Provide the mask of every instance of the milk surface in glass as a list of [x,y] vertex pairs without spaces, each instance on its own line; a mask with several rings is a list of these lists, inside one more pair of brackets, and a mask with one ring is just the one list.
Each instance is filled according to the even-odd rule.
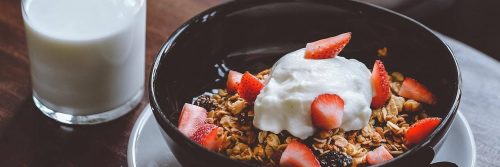
[[30,60],[34,100],[36,104],[46,115],[64,123],[77,124],[89,124],[107,121],[123,115],[139,103],[143,93],[145,61],[145,34],[146,0],[23,0],[23,12]]

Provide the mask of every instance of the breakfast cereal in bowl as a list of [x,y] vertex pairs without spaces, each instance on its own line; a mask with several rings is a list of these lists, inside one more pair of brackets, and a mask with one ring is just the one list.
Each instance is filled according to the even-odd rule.
[[441,122],[441,118],[431,116],[426,107],[437,104],[436,98],[427,87],[411,77],[397,71],[387,72],[382,61],[376,60],[370,69],[364,64],[354,59],[349,59],[338,55],[350,41],[352,34],[348,32],[336,36],[308,43],[303,48],[284,55],[270,68],[254,74],[247,71],[236,71],[230,70],[227,74],[226,89],[220,89],[215,93],[206,93],[193,98],[193,102],[184,104],[178,120],[178,129],[186,136],[208,150],[222,154],[234,160],[245,161],[265,166],[313,166],[329,167],[366,166],[384,163],[404,153],[427,138]]

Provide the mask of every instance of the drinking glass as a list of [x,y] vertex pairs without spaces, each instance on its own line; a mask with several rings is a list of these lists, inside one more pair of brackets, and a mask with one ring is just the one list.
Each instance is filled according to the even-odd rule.
[[29,55],[33,93],[33,101],[40,111],[49,117],[63,123],[70,124],[94,124],[113,120],[127,113],[139,104],[142,98],[144,90],[145,62],[146,0],[22,0],[22,9]]

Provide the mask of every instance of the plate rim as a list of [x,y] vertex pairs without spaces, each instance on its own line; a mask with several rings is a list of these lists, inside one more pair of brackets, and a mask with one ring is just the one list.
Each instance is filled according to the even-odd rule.
[[469,137],[470,143],[471,143],[470,145],[472,152],[471,162],[470,166],[473,167],[475,167],[476,163],[477,150],[476,149],[476,143],[474,137],[474,135],[471,128],[469,123],[463,114],[461,109],[457,109],[460,110],[457,112],[459,117],[464,124]]
[[[127,160],[128,166],[133,167],[137,167],[137,160],[135,155],[137,144],[139,137],[139,133],[143,131],[147,122],[153,115],[152,110],[150,105],[148,104],[144,109],[137,119],[134,125],[130,134],[127,149]],[[472,151],[471,154],[471,161],[469,165],[471,167],[475,167],[476,163],[476,158],[477,154],[476,145],[473,133],[469,123],[463,114],[461,109],[458,109],[457,115],[460,120],[465,126],[465,130],[469,136],[470,146]],[[155,119],[151,119],[155,121]],[[449,139],[445,139],[445,141],[447,140]]]
[[129,140],[127,146],[127,160],[128,166],[132,167],[136,167],[137,162],[135,154],[136,150],[137,143],[139,136],[138,134],[144,129],[145,125],[148,121],[152,114],[151,107],[149,104],[140,112],[142,112],[138,117],[135,122],[129,137]]

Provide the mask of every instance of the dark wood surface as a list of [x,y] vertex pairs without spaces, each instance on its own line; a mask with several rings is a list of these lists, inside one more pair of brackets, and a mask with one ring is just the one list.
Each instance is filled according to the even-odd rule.
[[[34,105],[31,99],[31,92],[29,64],[22,17],[20,7],[20,0],[0,0],[0,166],[112,166],[127,166],[127,146],[130,133],[136,119],[148,101],[146,95],[141,103],[135,110],[123,117],[111,122],[94,126],[66,126],[58,123],[43,115]],[[200,12],[223,1],[224,0],[147,0],[147,46],[146,61],[147,75],[154,57],[163,43],[176,28],[191,17]]]
[[[46,117],[36,109],[31,99],[31,91],[28,59],[22,18],[20,8],[20,0],[0,0],[0,166],[123,166],[127,166],[127,146],[130,133],[136,119],[148,101],[145,96],[140,106],[126,116],[111,122],[94,126],[67,126],[56,122]],[[454,48],[462,71],[463,83],[463,94],[460,108],[468,120],[473,130],[477,148],[477,166],[498,166],[500,162],[500,104],[500,63],[479,52],[470,52],[470,49]],[[148,0],[147,31],[147,51],[146,56],[148,73],[153,59],[162,44],[176,27],[197,13],[225,0]],[[460,43],[463,48],[468,47]]]

